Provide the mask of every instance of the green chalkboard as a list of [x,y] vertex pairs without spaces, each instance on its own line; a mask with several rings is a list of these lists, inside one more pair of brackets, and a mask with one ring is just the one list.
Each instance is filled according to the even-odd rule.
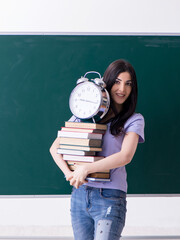
[[49,149],[56,136],[59,129],[71,115],[68,104],[69,94],[75,86],[76,80],[88,71],[93,70],[103,73],[110,62],[120,58],[130,61],[136,69],[139,87],[139,94],[137,111],[144,115],[146,122],[145,134],[146,140],[145,144],[140,144],[133,160],[127,167],[128,175],[128,193],[135,194],[143,194],[180,193],[180,179],[179,175],[180,161],[179,141],[180,131],[180,114],[179,109],[180,95],[179,91],[180,85],[180,69],[179,65],[180,49],[180,37],[176,36],[49,36],[43,35],[9,36],[1,35],[0,40],[0,195],[38,195],[67,194],[71,193],[71,188],[50,156]]

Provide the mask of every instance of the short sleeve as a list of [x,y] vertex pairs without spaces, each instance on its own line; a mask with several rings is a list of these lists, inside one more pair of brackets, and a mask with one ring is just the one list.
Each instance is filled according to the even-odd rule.
[[139,143],[143,143],[145,140],[144,134],[144,130],[145,124],[144,117],[140,114],[135,113],[135,114],[132,115],[126,122],[124,126],[124,129],[125,133],[130,132],[134,132],[138,134],[139,136]]

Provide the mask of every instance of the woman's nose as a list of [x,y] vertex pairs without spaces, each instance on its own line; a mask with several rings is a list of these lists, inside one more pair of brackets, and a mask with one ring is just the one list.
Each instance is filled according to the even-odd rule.
[[121,83],[119,86],[119,91],[124,92],[125,88],[125,84]]

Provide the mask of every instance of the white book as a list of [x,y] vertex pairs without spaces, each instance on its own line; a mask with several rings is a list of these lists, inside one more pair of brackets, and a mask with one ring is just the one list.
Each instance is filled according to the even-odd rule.
[[96,133],[80,132],[76,132],[64,131],[60,130],[59,132],[58,130],[58,137],[65,137],[76,138],[91,139],[96,139],[100,140],[102,139],[102,135],[104,134]]
[[64,154],[63,157],[64,160],[69,161],[67,160],[72,161],[77,161],[88,162],[92,162],[103,159],[105,157],[101,156],[84,156],[68,155]]
[[60,148],[65,149],[77,150],[84,151],[94,151],[98,152],[102,151],[102,148],[92,147],[85,146],[81,146],[67,145],[60,144],[60,146],[59,144]]
[[57,151],[58,154],[65,154],[76,155],[87,156],[85,155],[90,156],[94,156],[96,154],[95,151],[82,151],[78,150],[66,149],[58,148]]

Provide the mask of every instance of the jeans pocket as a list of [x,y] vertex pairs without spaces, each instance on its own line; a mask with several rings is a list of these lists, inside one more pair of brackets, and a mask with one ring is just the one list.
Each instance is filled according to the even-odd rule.
[[104,188],[100,189],[100,194],[102,198],[112,200],[125,200],[126,202],[126,193],[122,192],[121,190],[113,189],[107,189]]

